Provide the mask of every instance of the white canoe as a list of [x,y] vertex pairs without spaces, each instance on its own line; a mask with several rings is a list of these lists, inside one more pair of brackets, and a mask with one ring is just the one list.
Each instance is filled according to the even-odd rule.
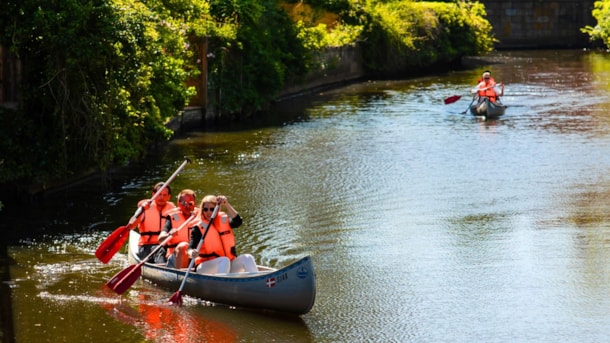
[[[314,268],[310,256],[306,256],[280,269],[258,266],[259,272],[249,272],[225,274],[200,274],[192,271],[189,275],[181,294],[217,303],[238,307],[277,311],[301,315],[309,312],[314,305],[316,292]],[[176,269],[152,263],[145,263],[142,267],[142,278],[170,291],[178,291],[187,269]],[[128,256],[131,263],[139,263],[141,259],[137,257],[139,234],[132,230],[130,234]]]

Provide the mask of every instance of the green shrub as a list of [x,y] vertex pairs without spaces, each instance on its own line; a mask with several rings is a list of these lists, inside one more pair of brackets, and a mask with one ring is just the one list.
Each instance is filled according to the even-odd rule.
[[495,40],[491,34],[492,27],[484,17],[486,15],[483,5],[477,2],[459,2],[455,3],[433,2],[398,1],[370,2],[365,10],[370,17],[365,35],[365,59],[370,70],[383,73],[388,71],[413,69],[438,63],[449,62],[465,55],[473,55],[490,52],[493,47]]
[[597,24],[595,27],[587,26],[580,31],[588,34],[593,42],[597,40],[602,41],[608,48],[610,45],[610,0],[603,0],[601,1],[595,1],[594,6],[592,13],[593,17],[597,20]]
[[[13,115],[9,125],[1,128],[5,136],[20,133],[11,139],[24,144],[8,150],[6,165],[0,170],[0,183],[21,178],[41,183],[89,170],[102,169],[143,156],[153,144],[168,139],[173,133],[165,127],[167,120],[181,111],[194,92],[185,83],[185,79],[198,71],[188,64],[192,58],[188,38],[200,25],[189,17],[206,18],[206,1],[174,1],[169,8],[161,1],[113,0],[64,0],[60,1],[8,0],[8,4],[0,15],[0,22],[11,24],[2,27],[0,42],[19,57],[22,66],[21,81],[21,106]],[[182,16],[176,16],[174,11],[180,11]]]
[[[316,64],[316,53],[329,47],[362,43],[368,70],[380,73],[419,67],[453,60],[464,55],[485,53],[491,50],[494,40],[482,5],[477,2],[436,2],[353,0],[311,0],[292,5],[311,5],[311,17],[301,21],[291,19],[278,0],[5,0],[0,15],[0,43],[21,61],[20,107],[16,110],[0,109],[0,132],[5,139],[1,142],[0,183],[16,181],[43,183],[94,170],[103,170],[144,156],[151,147],[170,138],[173,133],[166,128],[167,121],[183,109],[195,92],[186,81],[198,76],[202,51],[194,55],[206,42],[209,96],[219,114],[232,116],[249,115],[264,108],[288,82],[295,84],[312,69],[325,67]],[[607,13],[607,7],[597,5],[597,13]]]

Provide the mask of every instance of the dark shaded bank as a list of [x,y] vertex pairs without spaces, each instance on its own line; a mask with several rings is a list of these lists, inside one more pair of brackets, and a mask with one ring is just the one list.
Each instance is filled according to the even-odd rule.
[[[385,74],[372,75],[366,74],[362,65],[361,52],[356,47],[346,47],[329,50],[323,57],[326,64],[333,67],[311,74],[302,83],[289,85],[280,93],[274,102],[266,111],[257,113],[251,116],[228,120],[224,117],[217,117],[198,107],[187,108],[176,116],[167,126],[175,132],[175,138],[191,131],[232,131],[264,127],[279,126],[304,119],[299,108],[306,108],[311,98],[325,91],[341,88],[356,83],[381,80],[402,79],[445,73],[449,71],[474,68],[482,64],[494,63],[491,59],[484,57],[467,57],[448,63],[440,63],[391,75]],[[24,183],[17,182],[0,185],[0,199],[3,207],[0,211],[0,217],[11,216],[11,208],[18,206],[35,206],[44,204],[57,195],[85,184],[100,187],[91,191],[102,192],[119,184],[137,170],[139,165],[155,159],[163,150],[167,142],[160,142],[151,148],[149,155],[142,162],[135,161],[125,166],[117,166],[105,171],[90,171],[81,175],[54,181],[48,184]]]
[[11,343],[15,342],[14,337],[14,331],[13,318],[11,281],[10,270],[11,259],[8,255],[7,246],[3,240],[0,244],[0,342],[5,343]]

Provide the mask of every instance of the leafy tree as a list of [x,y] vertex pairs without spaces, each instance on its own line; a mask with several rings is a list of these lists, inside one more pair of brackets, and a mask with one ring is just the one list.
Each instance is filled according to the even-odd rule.
[[463,56],[488,53],[493,47],[495,40],[491,33],[492,27],[484,17],[486,13],[483,5],[477,2],[468,2],[460,1],[456,3],[407,1],[368,1],[364,10],[367,16],[367,27],[364,34],[367,38],[364,43],[365,58],[371,72],[383,74],[389,71],[396,70],[408,71],[441,63],[448,63]]
[[[288,82],[297,83],[312,69],[319,68],[316,54],[329,47],[358,43],[363,45],[367,66],[374,72],[414,68],[451,60],[467,54],[483,53],[490,50],[493,42],[483,6],[477,2],[424,2],[404,0],[305,0],[313,9],[313,16],[304,20],[290,19],[281,0],[4,0],[0,18],[0,44],[18,57],[21,64],[21,102],[16,110],[0,108],[0,184],[15,181],[43,184],[124,163],[145,155],[152,146],[171,137],[172,132],[165,127],[167,121],[182,110],[194,93],[186,81],[198,75],[204,52],[208,63],[208,82],[215,108],[220,115],[246,116],[264,108]],[[317,21],[323,17],[329,22]]]
[[588,33],[592,41],[598,40],[603,42],[607,47],[610,46],[610,0],[602,0],[600,1],[595,1],[594,6],[592,13],[593,17],[597,20],[597,24],[595,27],[587,26],[580,31]]
[[169,138],[172,132],[165,127],[166,121],[181,111],[193,93],[185,84],[185,79],[198,71],[190,66],[189,35],[205,34],[201,18],[210,20],[205,1],[167,1],[107,0],[73,0],[51,1],[29,0],[8,0],[0,19],[4,23],[0,37],[1,43],[17,55],[21,63],[21,105],[18,111],[2,115],[6,125],[4,134],[11,136],[11,145],[3,147],[12,158],[5,160],[0,173],[0,182],[22,178],[44,183],[54,178],[75,175],[87,170],[104,169],[113,164],[121,164],[144,155],[152,144]]
[[297,30],[285,12],[278,5],[277,0],[211,0],[211,15],[218,20],[226,20],[230,18],[236,25],[236,37],[216,39],[212,44],[212,57],[209,62],[209,74],[211,86],[216,92],[217,106],[221,114],[250,115],[264,108],[276,95],[280,91],[287,80],[301,78],[307,72],[308,53],[298,36]]

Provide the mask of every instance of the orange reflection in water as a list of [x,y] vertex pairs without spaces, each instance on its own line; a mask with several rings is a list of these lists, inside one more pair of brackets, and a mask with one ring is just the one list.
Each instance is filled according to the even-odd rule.
[[134,326],[141,330],[147,341],[156,342],[209,342],[228,343],[237,341],[237,335],[233,329],[220,321],[203,317],[200,313],[193,313],[191,308],[175,306],[168,302],[162,303],[146,294],[139,294],[137,308],[131,307],[126,301],[119,304],[107,304],[103,305],[111,316],[123,322]]

